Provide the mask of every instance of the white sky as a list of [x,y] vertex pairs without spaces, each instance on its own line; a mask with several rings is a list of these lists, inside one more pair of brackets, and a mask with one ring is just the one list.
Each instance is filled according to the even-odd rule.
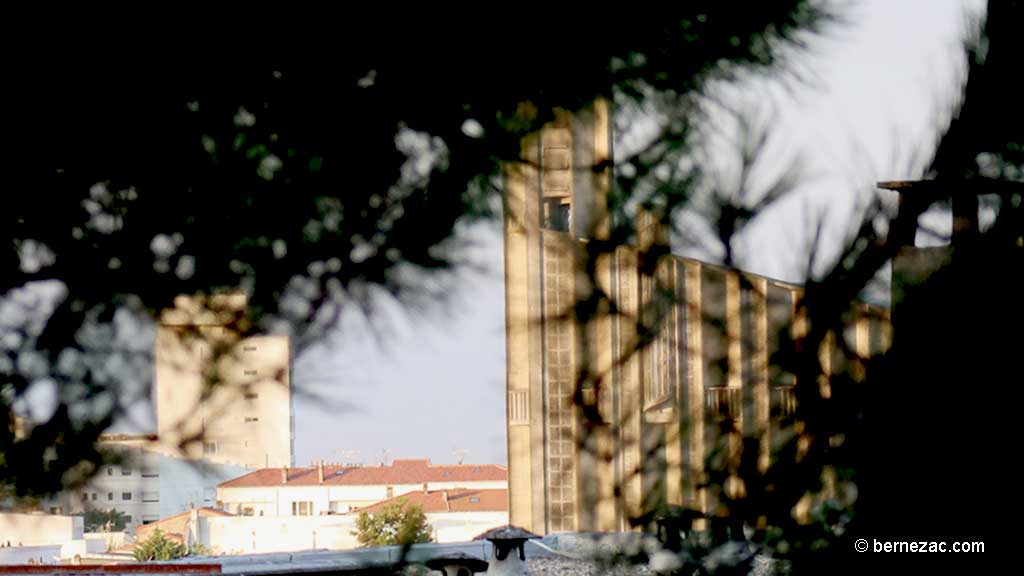
[[[981,0],[870,0],[852,6],[849,11],[850,24],[819,44],[819,53],[810,64],[818,79],[815,87],[802,87],[791,93],[756,91],[776,100],[779,130],[769,162],[800,152],[814,180],[759,219],[740,243],[742,268],[782,279],[801,280],[810,222],[820,213],[826,216],[825,231],[833,251],[852,223],[853,208],[872,191],[872,182],[919,177],[915,171],[930,157],[937,121],[951,106],[962,61],[960,43],[968,10],[978,13]],[[389,325],[393,333],[377,342],[357,320],[346,322],[335,339],[295,360],[293,385],[321,396],[317,399],[298,397],[295,402],[295,460],[299,466],[321,458],[328,460],[356,459],[375,464],[388,449],[388,457],[429,457],[435,462],[453,462],[455,449],[466,449],[466,462],[506,463],[503,262],[499,226],[474,230],[468,237],[476,242],[472,258],[488,270],[466,276],[457,285],[446,308],[439,307],[411,317],[392,309]]]

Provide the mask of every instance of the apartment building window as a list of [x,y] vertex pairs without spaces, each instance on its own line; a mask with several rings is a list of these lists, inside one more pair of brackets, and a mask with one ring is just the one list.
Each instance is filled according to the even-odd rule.
[[121,475],[124,476],[131,476],[131,469],[129,468],[122,468],[121,471]]
[[244,395],[245,399],[249,400],[253,400],[258,399],[259,396],[258,393],[252,392],[246,392]]
[[132,493],[130,492],[123,492],[122,495],[122,500],[125,501],[130,501],[132,498]]
[[106,470],[108,476],[112,476],[113,474],[113,469],[112,467],[108,467]]
[[112,492],[108,492],[107,495],[108,502],[109,501],[113,501],[114,497],[114,495]]
[[308,516],[312,515],[312,501],[297,501],[292,503],[292,516]]
[[159,502],[159,492],[153,491],[148,492],[142,492],[141,496],[142,502]]
[[391,499],[394,495],[394,490],[392,486],[387,486],[386,491],[386,497]]
[[82,495],[82,501],[88,501],[89,498],[89,494],[87,492],[83,492]]
[[550,230],[562,232],[568,232],[570,228],[571,209],[567,199],[559,198],[545,198],[543,209],[543,227]]
[[96,493],[92,493],[91,495],[91,499],[94,501],[96,501],[98,497],[98,494]]
[[141,476],[144,478],[154,478],[159,477],[159,472],[154,469],[145,469],[145,468],[141,470]]
[[204,454],[218,454],[218,446],[216,442],[204,442],[203,446],[203,450]]
[[256,417],[245,417],[244,422],[249,423],[258,422],[260,418]]

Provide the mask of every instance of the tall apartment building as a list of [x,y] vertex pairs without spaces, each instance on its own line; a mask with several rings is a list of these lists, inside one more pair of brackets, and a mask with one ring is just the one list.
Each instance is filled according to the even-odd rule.
[[[174,308],[164,312],[158,331],[154,356],[155,371],[154,392],[160,446],[165,452],[217,464],[233,465],[251,469],[273,466],[290,466],[293,462],[293,435],[289,340],[283,336],[259,336],[240,339],[232,325],[246,306],[246,297],[241,294],[227,294],[204,299],[179,296]],[[189,442],[201,436],[203,441]]]
[[213,506],[216,502],[216,487],[219,483],[265,466],[291,466],[293,441],[289,343],[285,336],[260,336],[240,339],[232,326],[241,316],[247,300],[241,294],[228,294],[210,298],[178,297],[173,308],[163,312],[154,348],[154,378],[152,394],[156,416],[156,433],[101,435],[99,445],[123,458],[121,463],[104,466],[88,486],[47,499],[42,508],[55,513],[76,513],[87,509],[116,510],[129,517],[128,529],[189,510],[190,506]]
[[[637,234],[639,246],[620,246],[588,263],[587,242],[609,238],[607,200],[611,184],[610,166],[611,136],[608,106],[600,101],[587,111],[562,115],[522,143],[523,161],[506,169],[505,261],[507,362],[507,426],[511,523],[538,533],[583,530],[629,530],[628,519],[659,503],[708,510],[708,494],[697,485],[721,420],[728,417],[746,432],[763,431],[762,452],[768,458],[775,417],[794,409],[793,375],[773,372],[767,359],[777,347],[780,329],[796,334],[802,327],[794,315],[801,287],[673,255],[659,257],[654,274],[642,274],[640,255],[654,243],[669,245],[662,230],[641,214]],[[849,326],[845,338],[861,355],[887,346],[888,324],[865,316]],[[587,269],[593,269],[596,283],[616,304],[620,313],[599,315],[585,321],[575,318],[574,305],[593,290]],[[585,433],[580,407],[574,401],[578,377],[584,367],[594,378],[584,382],[582,404],[592,404],[602,419],[617,426],[598,426]],[[637,317],[658,317],[653,341],[638,353],[631,353],[638,329]],[[842,361],[841,355],[825,351],[824,365]]]

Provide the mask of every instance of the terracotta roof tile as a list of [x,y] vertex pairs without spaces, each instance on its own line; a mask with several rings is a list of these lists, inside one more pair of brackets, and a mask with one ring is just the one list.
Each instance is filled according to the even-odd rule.
[[390,503],[403,500],[409,505],[414,504],[420,505],[425,513],[458,512],[484,512],[493,511],[508,512],[508,491],[504,489],[452,489],[425,492],[421,491],[413,491],[357,510],[352,513],[366,512],[371,513],[379,512]]
[[[389,466],[354,466],[324,465],[324,485],[384,485],[421,484],[427,482],[470,482],[507,481],[507,467],[491,464],[432,465],[427,459],[413,460],[396,460]],[[282,468],[264,468],[219,484],[221,488],[287,486],[306,486],[319,484],[317,466],[286,469],[287,482],[282,482]]]

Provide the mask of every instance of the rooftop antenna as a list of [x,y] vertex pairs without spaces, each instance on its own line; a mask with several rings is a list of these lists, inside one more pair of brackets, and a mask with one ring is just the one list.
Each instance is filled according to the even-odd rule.
[[343,465],[351,467],[354,466],[358,466],[361,462],[361,450],[353,449],[351,450],[342,450],[336,451],[340,454]]
[[381,454],[380,466],[386,466],[387,462],[388,456],[391,450],[386,448],[381,450]]
[[452,451],[456,456],[457,460],[457,464],[463,464],[464,459],[466,454],[469,453],[469,449],[460,448]]

